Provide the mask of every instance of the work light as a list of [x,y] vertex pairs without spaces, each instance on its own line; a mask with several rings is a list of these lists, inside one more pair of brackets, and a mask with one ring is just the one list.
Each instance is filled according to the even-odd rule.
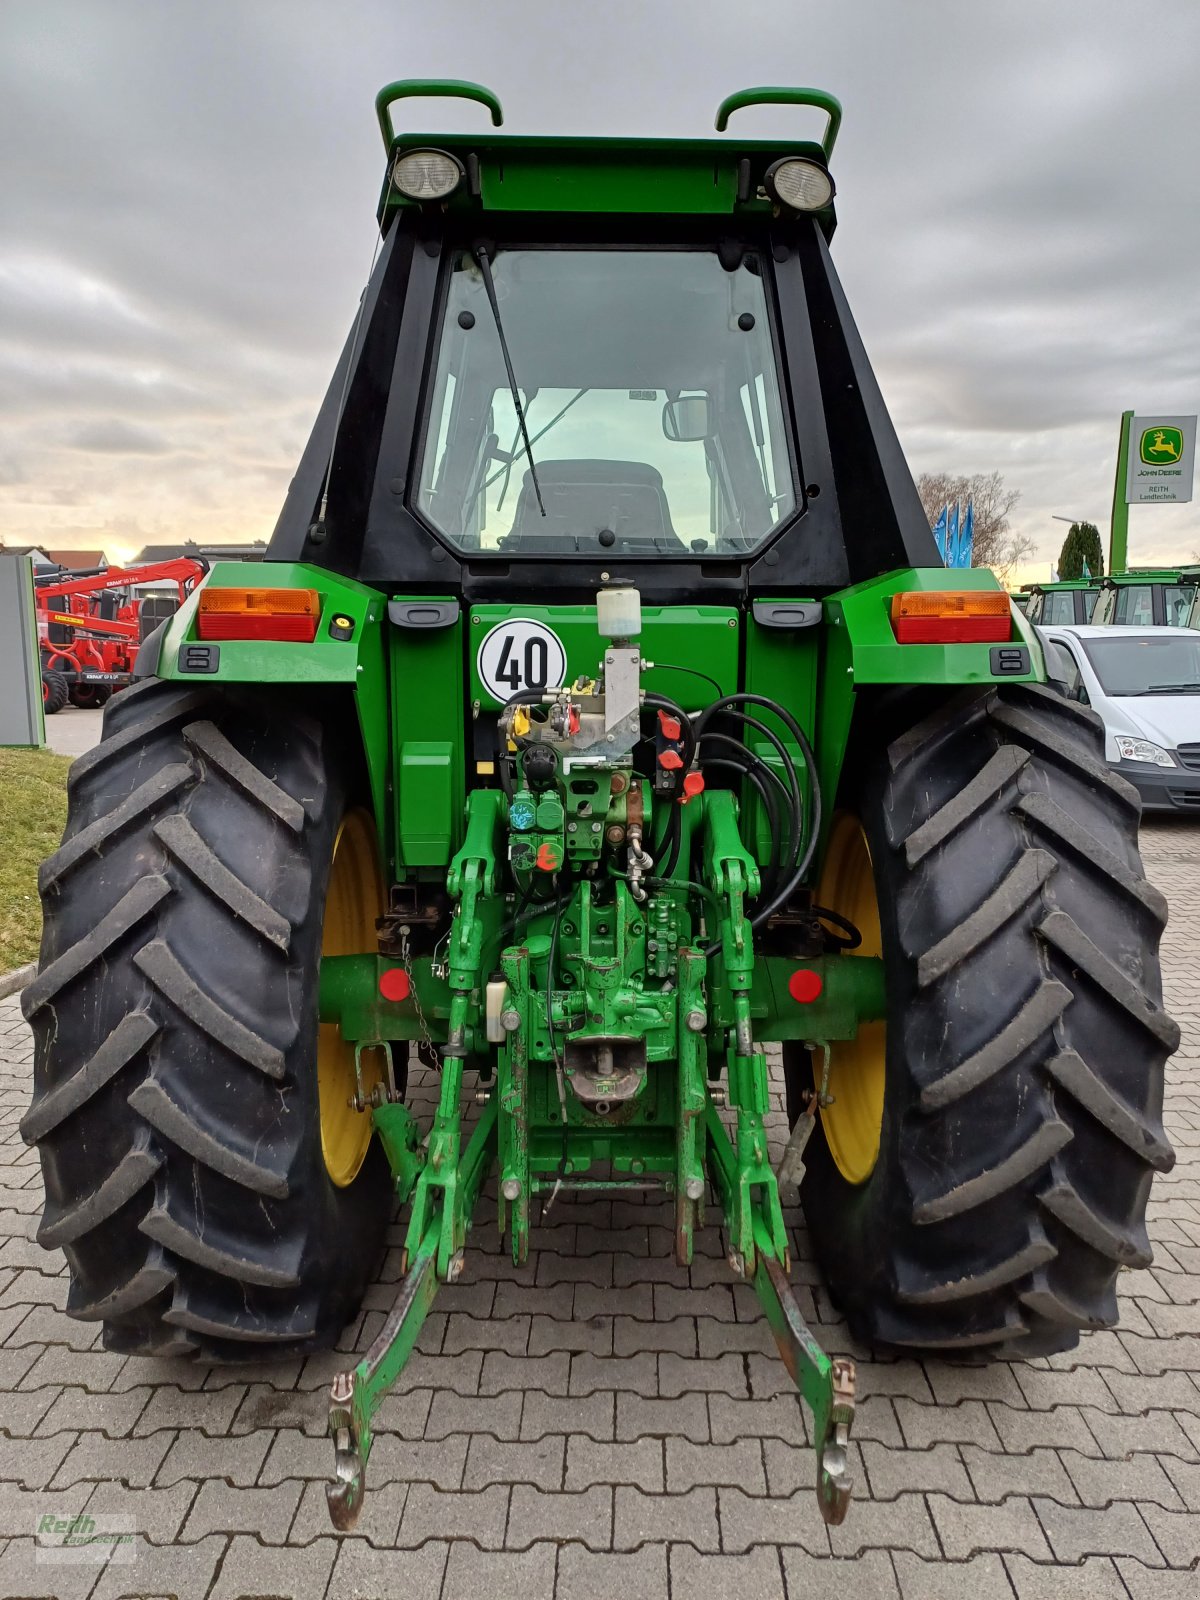
[[433,149],[409,150],[397,156],[391,173],[395,188],[407,198],[419,201],[433,201],[445,199],[458,187],[464,175],[464,169],[461,163],[449,153]]
[[826,169],[816,161],[800,158],[784,158],[772,165],[765,175],[764,184],[771,197],[797,211],[812,212],[820,210],[830,203],[835,193],[833,181]]

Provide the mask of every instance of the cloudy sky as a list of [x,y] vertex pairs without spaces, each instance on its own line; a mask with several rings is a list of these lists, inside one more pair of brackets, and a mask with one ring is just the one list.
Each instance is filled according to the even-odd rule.
[[[1052,515],[1091,516],[1106,534],[1120,411],[1194,414],[1200,407],[1200,5],[1129,0],[725,0],[427,0],[326,0],[0,0],[0,540],[105,547],[118,558],[153,540],[267,538],[357,301],[371,255],[382,158],[371,100],[384,81],[407,75],[482,79],[501,95],[510,132],[704,135],[724,94],[754,82],[814,83],[841,96],[846,114],[833,168],[839,187],[836,258],[914,471],[999,472],[1022,496],[1013,524],[1036,542],[1041,577],[1067,529]],[[1132,561],[1200,556],[1200,510],[1133,508]],[[482,128],[482,108],[444,104],[420,115],[424,127]],[[768,136],[795,129],[794,113],[743,111],[745,131]]]

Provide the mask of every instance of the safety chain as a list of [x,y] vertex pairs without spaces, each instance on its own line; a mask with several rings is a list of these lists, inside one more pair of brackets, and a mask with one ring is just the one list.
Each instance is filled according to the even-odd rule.
[[820,1081],[805,1098],[803,1105],[777,1168],[777,1176],[780,1181],[800,1186],[806,1170],[803,1154],[815,1127],[817,1110],[836,1103],[829,1093],[829,1084],[832,1061],[832,1051],[828,1042],[807,1041],[807,1048],[814,1053],[818,1049],[822,1051],[823,1059]]
[[416,1014],[422,1042],[426,1047],[432,1058],[436,1059],[432,1036],[421,1004],[418,986],[413,975],[410,942],[410,926],[401,924],[399,931],[400,937],[401,965],[409,980],[409,990]]

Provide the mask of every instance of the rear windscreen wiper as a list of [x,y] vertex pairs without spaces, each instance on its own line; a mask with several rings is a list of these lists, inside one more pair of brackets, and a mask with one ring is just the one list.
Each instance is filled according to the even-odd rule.
[[543,518],[547,515],[543,501],[528,433],[525,416],[509,350],[503,329],[495,286],[489,259],[483,247],[478,245],[472,250],[480,269],[501,348],[511,393],[538,506]]
[[[532,437],[530,444],[539,442],[582,397],[591,392],[589,388],[580,388],[550,421],[540,428]],[[507,466],[502,466],[485,481],[484,488],[489,488],[511,470],[511,460]]]

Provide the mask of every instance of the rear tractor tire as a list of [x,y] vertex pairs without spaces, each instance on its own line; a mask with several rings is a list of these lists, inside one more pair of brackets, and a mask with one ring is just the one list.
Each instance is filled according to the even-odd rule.
[[[809,1144],[801,1199],[825,1279],[857,1337],[882,1345],[1032,1356],[1072,1348],[1082,1331],[1116,1323],[1116,1272],[1151,1260],[1144,1216],[1152,1177],[1174,1163],[1161,1121],[1165,1060],[1178,1044],[1179,1030],[1162,1009],[1158,952],[1166,901],[1145,878],[1137,848],[1138,797],[1104,762],[1101,726],[1093,713],[1037,686],[1016,685],[960,697],[910,725],[862,775],[851,809],[838,817],[818,900],[858,921],[864,954],[883,953],[888,1016],[833,1052],[827,1106]],[[783,1056],[792,1120],[821,1065],[791,1044]]]
[[40,870],[45,925],[40,970],[22,1000],[36,1039],[33,1101],[21,1131],[39,1149],[47,1197],[38,1241],[64,1251],[70,1268],[69,1315],[104,1322],[104,1345],[117,1351],[240,1359],[331,1344],[357,1311],[391,1216],[388,1165],[366,1114],[346,1109],[354,1085],[353,1052],[316,1015],[320,955],[371,950],[383,895],[369,815],[356,807],[350,767],[324,726],[252,691],[235,698],[152,680],[128,690],[106,708],[103,741],[71,767],[65,842]]

